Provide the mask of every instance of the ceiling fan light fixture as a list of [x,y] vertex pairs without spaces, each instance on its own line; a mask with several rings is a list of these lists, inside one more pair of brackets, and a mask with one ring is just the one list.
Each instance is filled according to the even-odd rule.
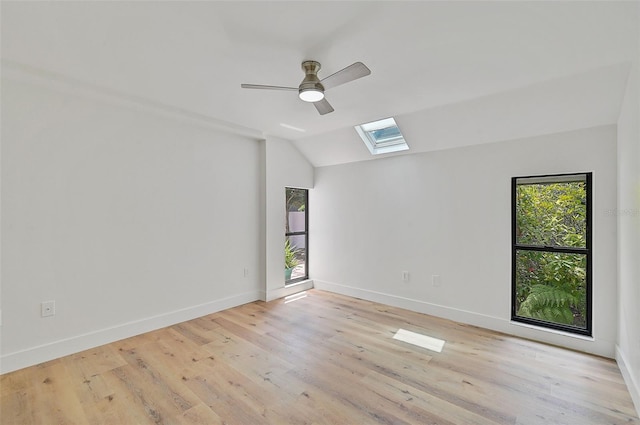
[[324,92],[316,88],[309,88],[307,89],[301,89],[299,92],[299,98],[306,102],[312,102],[310,103],[321,101],[324,97]]

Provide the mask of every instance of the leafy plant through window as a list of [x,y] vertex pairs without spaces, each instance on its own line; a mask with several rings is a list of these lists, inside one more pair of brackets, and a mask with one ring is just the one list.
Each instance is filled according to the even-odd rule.
[[513,277],[512,288],[512,316],[513,320],[586,335],[591,335],[591,211],[590,207],[591,173],[513,178],[512,183],[512,200],[513,208],[512,239],[513,243],[512,260]]
[[308,213],[307,209],[308,203],[308,190],[304,189],[290,188],[285,188],[285,242],[284,246],[285,268],[285,284],[291,284],[308,278]]

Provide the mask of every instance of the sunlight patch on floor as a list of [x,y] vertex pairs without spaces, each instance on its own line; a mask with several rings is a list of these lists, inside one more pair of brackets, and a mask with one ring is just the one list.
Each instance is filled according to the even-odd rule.
[[283,299],[285,300],[284,302],[285,304],[302,299],[303,298],[307,297],[307,295],[306,291],[303,291],[289,296],[287,296]]
[[402,329],[399,329],[393,337],[393,339],[399,340],[405,342],[433,351],[440,353],[444,347],[445,341],[443,340]]

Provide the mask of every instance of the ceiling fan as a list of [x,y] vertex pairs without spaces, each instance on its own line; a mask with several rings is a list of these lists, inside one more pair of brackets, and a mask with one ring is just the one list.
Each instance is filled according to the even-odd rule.
[[329,103],[324,96],[324,91],[337,86],[363,77],[368,75],[372,72],[362,62],[356,62],[337,72],[321,80],[318,78],[317,74],[321,67],[320,62],[309,60],[301,63],[302,69],[306,75],[298,87],[292,87],[250,84],[241,84],[242,88],[256,89],[279,90],[298,91],[299,97],[302,101],[313,103],[321,116],[334,111],[334,109]]

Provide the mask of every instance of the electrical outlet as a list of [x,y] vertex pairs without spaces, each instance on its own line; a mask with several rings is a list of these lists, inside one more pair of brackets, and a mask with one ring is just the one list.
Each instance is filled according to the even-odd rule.
[[403,282],[408,282],[410,280],[410,276],[409,271],[402,271],[402,278]]
[[46,301],[41,303],[41,316],[43,317],[54,316],[55,314],[55,301]]
[[440,275],[432,275],[432,286],[435,287],[440,287],[442,283],[442,280]]

